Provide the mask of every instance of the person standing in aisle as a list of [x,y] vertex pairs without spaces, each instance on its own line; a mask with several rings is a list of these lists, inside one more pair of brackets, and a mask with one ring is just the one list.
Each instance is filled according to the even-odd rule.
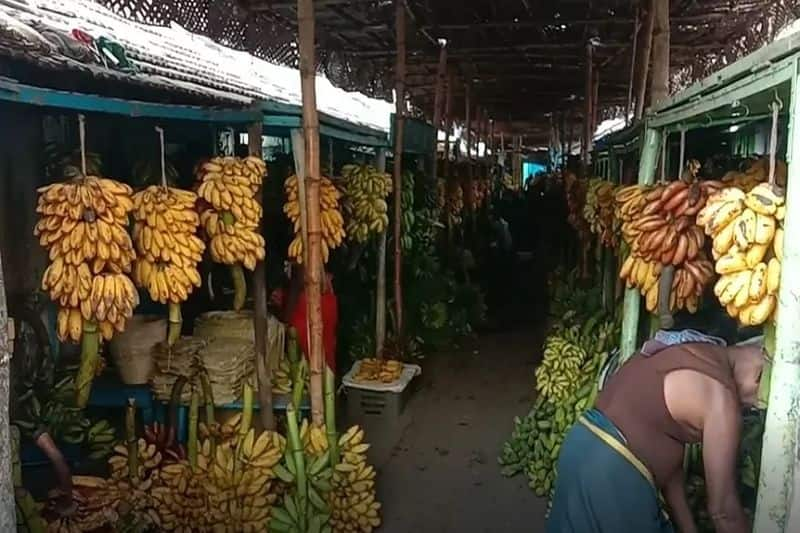
[[[588,411],[568,433],[561,447],[557,468],[558,475],[552,509],[546,528],[547,533],[668,533],[676,529],[682,533],[695,533],[697,529],[686,497],[683,466],[684,444],[702,442],[709,511],[717,533],[745,533],[751,529],[738,495],[736,473],[738,447],[741,439],[742,409],[755,406],[764,362],[761,345],[725,347],[725,341],[690,330],[675,332],[661,332],[618,370],[598,396],[596,408]],[[661,495],[668,506],[669,517],[664,513],[660,503]]]

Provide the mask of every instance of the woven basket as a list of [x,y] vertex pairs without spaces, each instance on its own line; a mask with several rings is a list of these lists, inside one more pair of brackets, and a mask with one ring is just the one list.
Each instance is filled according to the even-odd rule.
[[123,383],[132,385],[147,384],[153,370],[153,359],[152,350],[154,346],[165,339],[167,334],[167,319],[150,315],[134,315],[128,322],[125,331],[114,336],[109,345],[111,355]]
[[205,313],[201,315],[195,320],[194,331],[194,336],[200,338],[210,341],[217,338],[234,339],[239,339],[255,343],[254,320],[253,313],[249,311],[236,312],[232,311],[215,311]]

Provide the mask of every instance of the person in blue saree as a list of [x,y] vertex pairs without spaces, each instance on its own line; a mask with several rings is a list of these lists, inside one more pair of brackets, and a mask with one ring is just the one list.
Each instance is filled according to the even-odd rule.
[[709,511],[717,533],[745,533],[751,529],[739,499],[736,466],[742,419],[742,409],[756,405],[764,357],[759,344],[727,347],[723,340],[688,330],[677,332],[661,332],[618,370],[599,393],[596,407],[583,415],[567,435],[560,451],[553,504],[546,528],[547,533],[695,533],[697,529],[686,497],[683,466],[684,444],[702,442]]

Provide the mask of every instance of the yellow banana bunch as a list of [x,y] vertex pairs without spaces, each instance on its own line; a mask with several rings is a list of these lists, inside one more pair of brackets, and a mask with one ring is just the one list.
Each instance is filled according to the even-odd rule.
[[181,461],[164,465],[158,472],[157,480],[158,484],[152,489],[151,494],[155,504],[160,530],[186,533],[211,530],[212,523],[209,506],[207,490],[209,486],[204,475],[205,471],[200,469],[195,473],[186,461]]
[[200,221],[195,208],[197,197],[193,192],[158,186],[150,186],[134,195],[134,227],[133,234],[137,252],[137,260],[134,267],[133,278],[137,285],[147,290],[153,301],[165,304],[169,302],[178,304],[186,300],[195,287],[201,287],[201,278],[196,265],[202,260],[205,244],[195,235]]
[[731,316],[738,319],[741,324],[747,326],[760,325],[773,317],[777,306],[777,294],[779,289],[783,240],[782,222],[785,216],[784,194],[781,188],[765,183],[760,183],[746,193],[735,187],[726,188],[709,198],[707,205],[697,216],[697,222],[713,240],[713,253],[716,261],[715,270],[720,277],[714,288],[715,294]]
[[376,473],[375,469],[367,463],[366,453],[370,445],[364,442],[364,430],[357,426],[353,426],[339,438],[341,461],[335,466],[332,483],[333,489],[328,495],[331,512],[330,524],[334,533],[354,532],[363,533],[370,533],[381,526],[380,510],[381,506],[376,497],[375,481]]
[[[150,479],[158,470],[162,465],[163,456],[158,450],[155,444],[148,444],[144,438],[140,438],[137,442],[138,457],[136,462],[137,466],[136,478],[141,480]],[[108,462],[111,479],[115,480],[130,479],[130,465],[128,447],[124,444],[119,444],[114,447],[114,453],[109,457]]]
[[[322,255],[324,264],[328,262],[330,251],[340,246],[345,236],[344,221],[339,208],[339,201],[342,195],[330,179],[322,176],[320,186],[320,212],[322,236]],[[302,239],[299,197],[299,187],[296,175],[292,175],[284,182],[284,187],[287,198],[283,210],[294,226],[295,237],[289,246],[288,255],[298,263],[302,263],[304,246]]]
[[39,189],[37,212],[41,217],[35,228],[40,244],[48,250],[51,263],[44,273],[41,286],[60,307],[58,321],[59,338],[79,342],[84,321],[96,321],[104,338],[110,339],[115,329],[122,332],[138,301],[138,294],[127,276],[135,256],[132,242],[127,232],[128,215],[133,208],[130,187],[113,180],[90,176],[82,176],[67,182],[53,184]]
[[[695,258],[686,260],[676,267],[670,293],[670,311],[685,309],[692,313],[696,312],[699,306],[699,300],[706,286],[713,279],[714,271],[712,263],[705,257],[703,253],[699,253]],[[645,259],[635,254],[630,254],[623,263],[619,275],[620,279],[626,281],[628,288],[637,288],[645,299],[646,310],[654,314],[658,308],[659,288],[663,264],[659,261]]]
[[241,264],[250,270],[254,270],[257,262],[265,258],[265,242],[257,230],[262,214],[262,209],[256,198],[266,172],[266,164],[257,157],[238,158],[225,157],[215,158],[202,164],[198,171],[198,179],[200,183],[197,194],[212,207],[201,212],[200,221],[210,240],[209,247],[212,259],[216,262],[229,265]]
[[589,226],[592,233],[600,235],[604,245],[610,247],[615,246],[614,217],[614,186],[611,182],[596,178],[589,181],[583,213],[585,219]]
[[[753,161],[745,171],[730,171],[721,178],[726,187],[735,187],[747,192],[768,180],[769,166],[769,158],[765,156]],[[776,159],[775,182],[780,186],[785,187],[788,173],[786,162]]]
[[366,358],[361,360],[360,359],[358,371],[354,377],[354,381],[359,382],[365,382],[369,381],[387,383],[393,383],[399,379],[403,371],[404,366],[402,362],[396,360],[386,359]]
[[278,395],[289,394],[292,390],[292,385],[291,368],[288,361],[285,357],[281,361],[277,369],[274,370],[272,376],[272,390],[273,394],[280,394]]
[[465,204],[464,199],[464,192],[461,184],[454,180],[450,180],[447,184],[446,211],[447,216],[451,225],[457,225],[461,223]]
[[437,206],[439,210],[444,211],[446,207],[447,203],[447,184],[446,180],[442,178],[437,178],[437,194],[436,198]]
[[65,515],[63,511],[63,496],[56,492],[46,504],[45,515],[56,518],[48,522],[46,532],[51,533],[77,533],[108,529],[118,520],[117,506],[108,482],[102,478],[91,476],[72,476],[72,492],[71,497],[74,508],[70,514]]
[[388,208],[386,199],[391,192],[393,183],[390,174],[380,172],[372,166],[366,165],[347,165],[342,168],[342,174],[345,179],[345,195],[344,208],[348,217],[346,232],[349,237],[359,243],[366,242],[371,234],[381,234],[389,225]]

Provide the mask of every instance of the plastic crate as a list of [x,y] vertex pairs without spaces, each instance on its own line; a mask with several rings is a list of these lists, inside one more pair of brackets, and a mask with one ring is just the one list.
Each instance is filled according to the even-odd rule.
[[419,379],[413,379],[401,393],[389,392],[380,392],[349,387],[345,387],[347,396],[346,401],[346,414],[348,425],[358,424],[365,430],[366,439],[371,445],[368,455],[371,463],[377,467],[386,462],[391,456],[392,452],[401,439],[405,430],[412,422],[411,412],[406,409],[408,402],[416,390]]

